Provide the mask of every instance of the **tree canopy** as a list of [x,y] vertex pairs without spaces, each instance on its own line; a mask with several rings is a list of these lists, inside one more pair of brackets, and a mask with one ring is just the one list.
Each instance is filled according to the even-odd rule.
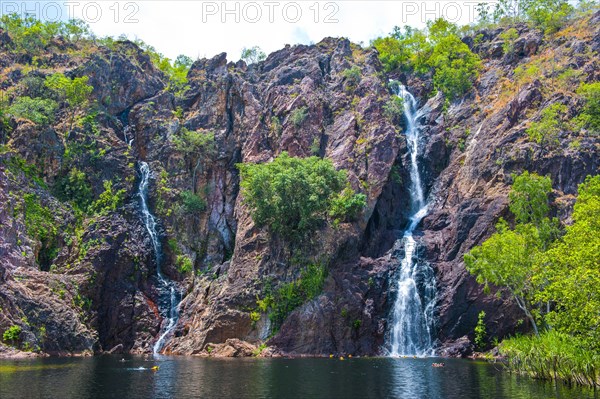
[[315,229],[330,216],[342,220],[346,220],[356,217],[366,203],[366,197],[362,194],[355,194],[353,190],[347,186],[346,172],[336,170],[330,160],[315,157],[303,158],[291,157],[284,152],[270,163],[258,164],[237,164],[241,174],[241,186],[244,202],[249,208],[253,219],[258,226],[268,226],[272,233],[278,234],[287,239],[300,239]]
[[481,61],[458,36],[458,26],[441,18],[427,23],[427,29],[421,30],[408,27],[401,29],[397,26],[390,36],[377,38],[371,43],[379,51],[379,57],[386,71],[400,70],[421,73],[433,72],[434,88],[440,91],[450,100],[456,99],[468,91],[478,76]]
[[479,283],[486,284],[490,283],[508,290],[532,324],[537,335],[540,321],[545,328],[555,329],[578,339],[586,347],[598,349],[600,340],[600,263],[598,256],[600,249],[600,176],[588,177],[579,188],[579,193],[572,216],[573,224],[565,228],[566,234],[559,239],[556,222],[549,219],[548,195],[551,190],[551,182],[549,178],[526,172],[515,178],[510,195],[510,210],[515,215],[516,225],[512,230],[504,220],[498,224],[497,231],[487,240],[467,253],[464,258],[467,270],[476,276]]
[[596,350],[600,349],[600,238],[598,233],[600,229],[600,175],[589,177],[580,187],[572,218],[575,222],[566,228],[566,234],[539,258],[540,272],[534,279],[538,285],[544,287],[537,294],[538,301],[551,302],[555,304],[546,317],[550,325],[559,331],[579,337]]

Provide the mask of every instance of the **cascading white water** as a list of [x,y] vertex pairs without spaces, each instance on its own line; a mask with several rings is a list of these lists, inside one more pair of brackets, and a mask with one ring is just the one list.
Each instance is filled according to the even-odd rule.
[[400,84],[397,95],[403,99],[404,115],[406,122],[406,139],[411,162],[410,167],[410,176],[411,214],[408,225],[401,239],[396,242],[397,247],[403,246],[404,252],[399,276],[397,297],[393,308],[390,352],[391,356],[426,356],[434,354],[432,339],[434,324],[433,316],[436,292],[434,272],[426,262],[419,262],[415,252],[416,242],[412,234],[420,222],[427,214],[428,209],[425,201],[418,164],[419,139],[420,129],[418,122],[419,111],[414,97]]
[[155,355],[159,354],[163,347],[165,339],[172,331],[176,325],[178,318],[179,294],[174,283],[166,278],[161,271],[161,254],[162,256],[160,241],[158,236],[156,220],[149,209],[148,202],[148,188],[151,171],[147,162],[140,161],[139,166],[141,175],[138,193],[140,200],[143,220],[152,242],[156,263],[157,271],[157,275],[160,287],[159,309],[168,320],[167,324],[160,335],[153,348],[153,352]]

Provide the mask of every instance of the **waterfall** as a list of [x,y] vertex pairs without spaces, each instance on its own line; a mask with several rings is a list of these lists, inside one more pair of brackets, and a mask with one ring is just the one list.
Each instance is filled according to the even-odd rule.
[[157,230],[157,223],[155,218],[149,210],[148,201],[148,189],[151,172],[149,165],[145,162],[141,161],[139,165],[141,176],[138,192],[144,224],[152,241],[153,250],[156,263],[157,272],[157,276],[159,284],[159,310],[163,316],[168,319],[167,325],[162,329],[158,339],[153,348],[153,352],[155,355],[159,354],[164,344],[166,337],[170,334],[177,324],[179,313],[178,306],[180,301],[180,297],[175,283],[164,276],[161,270],[161,246]]
[[400,85],[397,95],[403,99],[404,115],[406,122],[406,133],[407,145],[410,157],[410,179],[411,212],[408,225],[401,239],[396,242],[396,248],[403,246],[404,252],[397,284],[398,291],[393,310],[390,349],[391,356],[401,356],[408,355],[425,356],[434,355],[432,335],[434,327],[434,319],[433,315],[436,295],[435,276],[430,266],[425,262],[419,261],[416,251],[416,242],[413,236],[414,231],[422,219],[427,215],[428,207],[424,197],[424,192],[418,165],[418,159],[420,127],[418,121],[419,112],[416,101],[412,94],[408,92],[404,86]]

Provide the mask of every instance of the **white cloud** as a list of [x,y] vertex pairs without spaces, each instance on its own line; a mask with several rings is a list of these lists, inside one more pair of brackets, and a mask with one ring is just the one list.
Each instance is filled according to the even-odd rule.
[[[100,36],[125,34],[131,38],[140,38],[172,59],[182,53],[194,57],[210,57],[226,51],[230,60],[236,61],[243,47],[259,46],[267,53],[280,49],[286,44],[318,42],[326,36],[347,37],[355,42],[367,44],[375,37],[389,33],[395,25],[409,25],[422,27],[425,20],[444,15],[453,18],[458,5],[462,10],[461,24],[469,21],[466,14],[478,1],[459,2],[447,1],[301,1],[233,1],[169,0],[157,1],[144,0],[140,1],[80,1],[72,0],[69,7],[74,12],[73,16],[87,20],[95,33]],[[40,5],[40,11],[50,3],[58,4],[65,9],[65,1],[27,1],[28,6],[31,10],[31,3]],[[12,2],[18,5],[21,1],[3,1],[3,6]],[[98,9],[101,13],[94,22]]]

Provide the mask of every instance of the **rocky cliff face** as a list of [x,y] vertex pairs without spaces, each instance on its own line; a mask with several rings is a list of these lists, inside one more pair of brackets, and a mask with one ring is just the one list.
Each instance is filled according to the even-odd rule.
[[[96,116],[81,121],[67,138],[67,110],[62,106],[56,122],[45,127],[13,118],[1,128],[0,203],[0,332],[16,324],[22,328],[20,345],[56,354],[108,351],[150,352],[161,326],[155,259],[139,210],[137,161],[147,161],[153,173],[149,202],[159,222],[163,250],[162,269],[170,279],[177,281],[183,293],[179,322],[164,350],[181,354],[206,353],[208,346],[238,339],[255,343],[266,341],[281,353],[317,355],[339,352],[373,355],[383,353],[395,291],[395,275],[402,255],[394,243],[407,225],[409,181],[407,151],[400,121],[384,113],[385,105],[393,95],[374,50],[361,48],[344,39],[326,39],[316,45],[285,47],[258,64],[228,63],[225,54],[194,62],[188,76],[189,88],[175,96],[167,87],[166,78],[134,44],[127,42],[61,53],[57,42],[41,57],[44,67],[34,68],[7,50],[10,38],[0,33],[0,64],[4,68],[1,86],[9,96],[32,95],[33,82],[61,69],[69,76],[89,76]],[[432,87],[428,77],[398,76],[425,106],[422,164],[431,210],[416,232],[420,257],[429,261],[436,273],[438,289],[437,337],[442,349],[473,331],[480,309],[490,315],[489,334],[501,337],[513,331],[520,315],[507,297],[486,295],[465,270],[461,255],[491,235],[499,216],[507,216],[507,197],[512,173],[528,170],[553,176],[557,216],[568,219],[578,183],[598,170],[598,138],[563,132],[556,146],[547,149],[529,141],[524,131],[546,105],[564,103],[572,116],[580,107],[574,83],[561,81],[560,74],[570,68],[579,81],[597,81],[600,44],[600,13],[584,24],[576,23],[550,39],[522,25],[512,51],[505,55],[499,29],[463,39],[484,59],[484,69],[472,93],[445,109],[441,97],[426,98]],[[267,285],[291,281],[299,276],[300,266],[290,258],[289,247],[255,226],[241,200],[236,162],[267,162],[285,150],[294,156],[315,155],[331,159],[337,168],[346,168],[352,188],[367,195],[368,205],[359,221],[321,229],[302,248],[302,260],[327,264],[329,272],[322,294],[293,311],[273,337],[268,316],[250,317]],[[80,218],[71,204],[61,200],[54,187],[74,166],[84,172],[96,198],[103,192],[106,179],[125,192],[125,202],[115,210]],[[214,133],[216,149],[197,161],[176,145],[176,137],[184,129]],[[26,216],[32,198],[49,211],[50,225],[56,226],[56,233],[42,239],[31,232],[31,222]],[[197,188],[207,206],[202,213],[188,214],[181,209],[181,192]],[[547,76],[534,76],[514,83],[516,66],[540,66]],[[192,261],[194,272],[183,272],[177,265],[182,255]],[[344,71],[359,69],[359,79]]]

